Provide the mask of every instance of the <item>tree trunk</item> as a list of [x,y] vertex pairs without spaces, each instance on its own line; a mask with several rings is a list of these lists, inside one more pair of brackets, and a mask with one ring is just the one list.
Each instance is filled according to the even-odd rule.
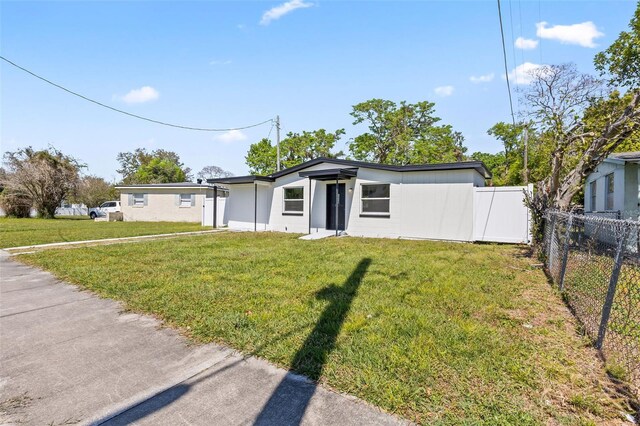
[[585,178],[594,171],[596,167],[616,149],[619,144],[640,129],[640,90],[636,90],[632,99],[617,119],[606,126],[600,135],[593,140],[578,163],[564,178],[557,188],[557,192],[548,193],[553,199],[553,205],[561,209],[568,209],[573,198],[580,189]]

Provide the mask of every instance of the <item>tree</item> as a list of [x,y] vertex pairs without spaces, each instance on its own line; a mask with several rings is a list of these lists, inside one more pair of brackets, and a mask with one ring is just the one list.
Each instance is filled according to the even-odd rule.
[[441,119],[434,116],[434,103],[423,101],[412,105],[403,100],[399,105],[392,101],[380,99],[373,99],[354,105],[351,114],[355,119],[353,125],[367,123],[369,131],[358,136],[350,143],[349,148],[354,158],[358,160],[399,165],[425,163],[457,161],[461,161],[467,149],[463,146],[464,139],[461,133],[453,131],[450,125],[438,126],[434,125]]
[[[280,144],[281,162],[281,168],[289,168],[315,158],[322,157],[336,158],[345,155],[341,152],[334,153],[332,150],[345,132],[343,128],[331,133],[323,129],[313,131],[298,133],[289,132]],[[251,145],[245,158],[251,173],[265,175],[275,173],[277,164],[277,147],[265,138]]]
[[629,24],[630,30],[621,32],[618,38],[603,52],[598,53],[594,60],[595,68],[599,71],[601,76],[609,75],[610,84],[637,90],[640,85],[640,2],[636,9],[634,16]]
[[477,161],[482,161],[492,174],[492,184],[496,186],[506,185],[505,178],[507,174],[507,168],[505,156],[505,153],[501,151],[495,154],[479,152],[475,152],[471,155],[471,159]]
[[148,163],[141,165],[139,169],[135,172],[132,179],[133,183],[144,184],[171,183],[187,181],[187,176],[183,169],[177,164],[171,160],[159,158],[153,158]]
[[603,92],[602,82],[589,75],[578,72],[574,64],[544,66],[532,71],[532,83],[523,95],[524,102],[529,108],[531,117],[552,147],[550,169],[550,173],[545,183],[547,193],[556,205],[559,200],[557,196],[563,174],[566,170],[565,160],[570,161],[566,156],[575,154],[574,144],[575,140],[572,136],[581,125],[582,115],[595,99],[600,98]]
[[[501,142],[504,149],[499,153],[504,162],[497,165],[495,170],[491,169],[493,176],[493,184],[498,185],[522,185],[526,182],[536,182],[543,179],[549,174],[548,160],[550,156],[550,147],[547,139],[541,138],[535,123],[531,122],[519,122],[515,124],[498,122],[486,132]],[[525,151],[525,130],[527,134],[527,170],[525,171],[524,163]],[[474,153],[471,157],[476,158],[485,153]]]
[[101,177],[90,175],[86,175],[80,181],[76,193],[71,199],[75,202],[86,205],[88,207],[96,207],[106,201],[116,199],[117,193],[114,186]]
[[122,183],[127,184],[168,183],[182,182],[190,180],[191,169],[185,167],[177,153],[170,151],[159,149],[149,152],[143,148],[139,148],[132,152],[122,152],[117,155],[117,160],[120,164],[120,168],[116,171],[123,176]]
[[[534,76],[534,84],[525,97],[534,117],[538,118],[542,138],[552,145],[549,176],[537,184],[537,192],[527,201],[533,212],[534,236],[539,239],[543,231],[543,213],[549,207],[568,209],[583,185],[585,177],[592,172],[611,153],[638,141],[640,129],[640,87],[639,48],[637,42],[640,37],[640,2],[630,25],[631,32],[622,32],[619,37],[606,51],[596,55],[594,62],[601,75],[608,77],[609,93],[603,93],[600,85],[595,83],[595,78],[577,74],[573,67],[546,67],[538,70]],[[616,85],[628,89],[625,94],[615,90]]]
[[205,180],[209,179],[225,177],[229,177],[233,176],[233,173],[229,172],[218,166],[210,165],[211,166],[206,166],[197,174],[197,178]]
[[5,197],[10,196],[23,202],[29,201],[31,206],[36,209],[39,216],[45,218],[54,218],[56,209],[66,197],[74,193],[79,181],[79,171],[84,165],[74,158],[63,153],[52,147],[46,150],[35,151],[30,146],[13,152],[5,152],[4,159],[7,166],[3,184]]

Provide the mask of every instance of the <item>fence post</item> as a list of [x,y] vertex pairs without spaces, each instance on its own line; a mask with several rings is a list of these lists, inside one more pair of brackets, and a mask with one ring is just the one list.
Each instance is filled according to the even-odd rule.
[[555,213],[550,213],[552,214],[551,219],[551,231],[549,231],[549,241],[547,241],[547,270],[548,268],[550,272],[551,270],[551,262],[552,264],[551,255],[551,247],[553,244],[553,235],[556,231],[556,217]]
[[573,214],[570,214],[565,235],[565,239],[563,251],[563,255],[562,262],[559,279],[559,288],[561,292],[564,290],[564,281],[568,258],[570,244],[572,224],[573,220]]
[[616,290],[618,280],[623,260],[623,254],[624,244],[629,230],[627,225],[625,223],[625,227],[617,247],[614,260],[614,266],[611,275],[604,305],[603,306],[601,321],[599,327],[597,340],[595,345],[597,349],[601,350],[605,336]]
[[552,266],[553,260],[551,254],[554,236],[555,232],[556,218],[556,212],[552,213],[551,224],[551,230],[549,234],[548,248],[547,251],[547,261],[548,259],[547,265],[549,272],[552,270]]

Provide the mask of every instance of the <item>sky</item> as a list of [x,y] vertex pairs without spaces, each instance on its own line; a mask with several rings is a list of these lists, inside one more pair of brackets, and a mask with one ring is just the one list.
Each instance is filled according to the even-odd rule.
[[[499,121],[511,121],[496,1],[345,1],[301,0],[280,1],[90,1],[0,1],[0,53],[4,57],[53,82],[109,106],[152,119],[186,126],[208,128],[236,128],[281,116],[282,133],[344,128],[347,132],[335,148],[347,152],[349,140],[367,129],[352,124],[352,105],[374,98],[413,102],[435,101],[436,116],[463,133],[468,151],[498,152],[502,146],[485,131]],[[0,152],[31,146],[38,149],[52,146],[81,160],[87,167],[83,173],[99,175],[111,181],[118,181],[116,154],[138,148],[173,150],[195,173],[207,165],[217,165],[239,176],[248,172],[244,159],[250,144],[268,136],[275,141],[275,132],[270,123],[248,129],[214,133],[171,128],[120,114],[70,95],[0,60]],[[549,1],[501,0],[508,67],[514,95],[513,103],[516,113],[523,110],[517,95],[529,82],[525,71],[544,64],[575,63],[580,71],[594,73],[593,56],[611,44],[628,25],[637,4],[632,1]]]

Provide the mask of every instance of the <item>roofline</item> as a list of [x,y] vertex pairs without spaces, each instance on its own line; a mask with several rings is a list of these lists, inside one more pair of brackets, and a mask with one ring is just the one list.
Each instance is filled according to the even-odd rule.
[[207,179],[207,183],[237,184],[246,184],[253,183],[257,181],[272,182],[276,180],[270,176],[250,175],[244,176],[236,176],[232,177],[220,178]]
[[382,170],[398,172],[427,171],[449,170],[474,169],[486,179],[489,179],[493,176],[486,166],[482,161],[471,161],[447,163],[424,164],[408,165],[391,165],[358,161],[323,157],[320,157],[300,164],[296,166],[271,174],[267,177],[274,179],[293,173],[318,164],[326,162],[353,167],[358,167]]
[[115,189],[165,189],[179,188],[186,189],[213,189],[216,187],[212,185],[200,185],[196,184],[190,185],[182,185],[160,184],[140,184],[138,185],[119,185],[115,186]]
[[312,179],[324,180],[343,179],[350,179],[353,177],[357,177],[358,168],[340,168],[336,169],[327,169],[307,171],[302,171],[298,173],[300,177],[306,177]]
[[236,176],[232,177],[207,179],[207,183],[238,184],[249,184],[258,181],[269,182],[273,182],[278,178],[297,172],[321,163],[331,163],[346,166],[353,168],[365,168],[397,172],[437,171],[444,170],[456,170],[473,169],[486,179],[492,178],[492,174],[482,161],[470,161],[446,163],[404,165],[391,165],[350,160],[324,157],[319,157],[289,168],[276,172],[266,176],[256,175]]

